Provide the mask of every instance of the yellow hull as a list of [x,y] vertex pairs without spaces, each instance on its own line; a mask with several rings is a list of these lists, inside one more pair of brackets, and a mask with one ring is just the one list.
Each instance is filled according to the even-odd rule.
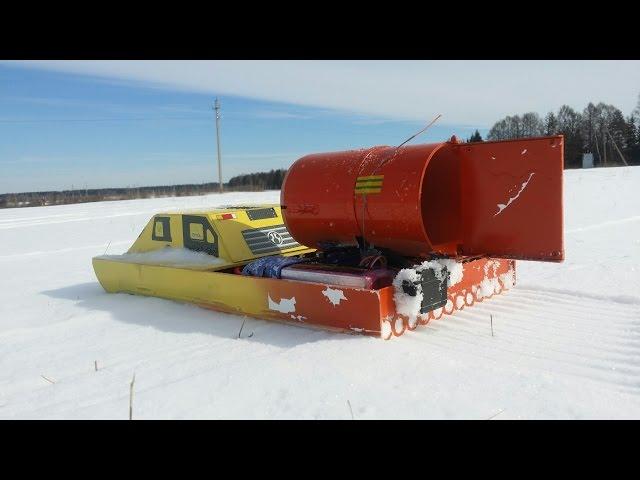
[[[247,276],[227,272],[131,263],[97,256],[93,261],[94,270],[103,288],[110,293],[123,292],[138,295],[152,296],[189,303],[222,312],[245,315],[257,318],[337,331],[378,336],[386,339],[401,335],[407,330],[467,307],[505,289],[511,288],[515,279],[515,261],[481,258],[465,262],[463,280],[458,284],[448,289],[448,301],[446,306],[419,317],[416,323],[397,313],[394,301],[394,288],[390,286],[375,290],[329,285],[317,283]],[[492,282],[491,294],[487,295],[485,282]]]

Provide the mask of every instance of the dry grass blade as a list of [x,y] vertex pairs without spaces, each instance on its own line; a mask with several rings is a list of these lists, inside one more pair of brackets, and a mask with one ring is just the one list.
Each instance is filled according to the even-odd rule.
[[132,420],[133,416],[133,402],[134,390],[135,378],[135,374],[134,372],[130,385],[130,389],[129,408],[129,420]]

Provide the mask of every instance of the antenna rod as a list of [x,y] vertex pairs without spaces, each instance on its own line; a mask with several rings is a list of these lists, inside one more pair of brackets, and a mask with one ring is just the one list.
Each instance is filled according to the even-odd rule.
[[412,140],[432,126],[443,114],[438,114],[432,121],[418,132],[413,135],[396,147],[395,148],[391,157],[384,158],[373,171],[370,175],[374,175],[378,170],[380,168],[389,160],[393,160],[401,147],[407,143]]
[[398,149],[419,135],[425,131],[435,123],[442,115],[443,114],[438,114],[430,123],[418,132],[410,137],[402,143],[395,148]]
[[[388,160],[395,158],[398,151],[401,147],[431,127],[443,114],[438,114],[431,122],[418,132],[413,135],[406,140],[395,148],[391,157],[384,158],[375,168],[370,175],[374,175]],[[362,222],[362,231],[361,229],[362,243],[363,247],[361,253],[363,253],[366,249],[365,224],[366,204],[366,200],[367,196],[365,192],[362,197],[363,199]],[[361,166],[362,169],[362,163]]]
[[214,109],[216,113],[216,127],[217,149],[218,169],[219,191],[221,193],[223,193],[222,170],[221,167],[221,160],[220,141],[219,128],[220,112],[219,114],[220,107],[220,103],[217,97],[216,97],[214,105]]

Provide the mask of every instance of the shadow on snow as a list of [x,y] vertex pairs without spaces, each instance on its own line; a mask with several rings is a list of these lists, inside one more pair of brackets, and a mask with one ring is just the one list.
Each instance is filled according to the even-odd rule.
[[243,321],[245,321],[241,337],[238,341],[252,341],[287,348],[321,340],[332,340],[353,339],[351,335],[321,331],[303,327],[256,319],[249,317],[212,311],[191,304],[158,298],[133,295],[123,293],[111,294],[105,292],[97,281],[78,284],[41,292],[43,294],[53,298],[74,301],[79,307],[89,311],[100,311],[107,312],[119,322],[153,328],[170,333],[194,333],[217,336],[222,338],[237,339]]

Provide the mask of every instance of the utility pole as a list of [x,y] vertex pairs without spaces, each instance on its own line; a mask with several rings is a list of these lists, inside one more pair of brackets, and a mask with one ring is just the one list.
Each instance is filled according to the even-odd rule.
[[616,142],[615,141],[615,140],[608,129],[607,128],[606,132],[609,136],[612,142],[612,143],[620,157],[626,166],[629,166],[625,158],[622,153],[618,147]]
[[221,193],[223,193],[223,188],[222,177],[220,144],[219,127],[220,112],[219,114],[220,104],[218,98],[215,98],[214,109],[216,113],[216,127],[217,149],[218,169],[219,191]]

